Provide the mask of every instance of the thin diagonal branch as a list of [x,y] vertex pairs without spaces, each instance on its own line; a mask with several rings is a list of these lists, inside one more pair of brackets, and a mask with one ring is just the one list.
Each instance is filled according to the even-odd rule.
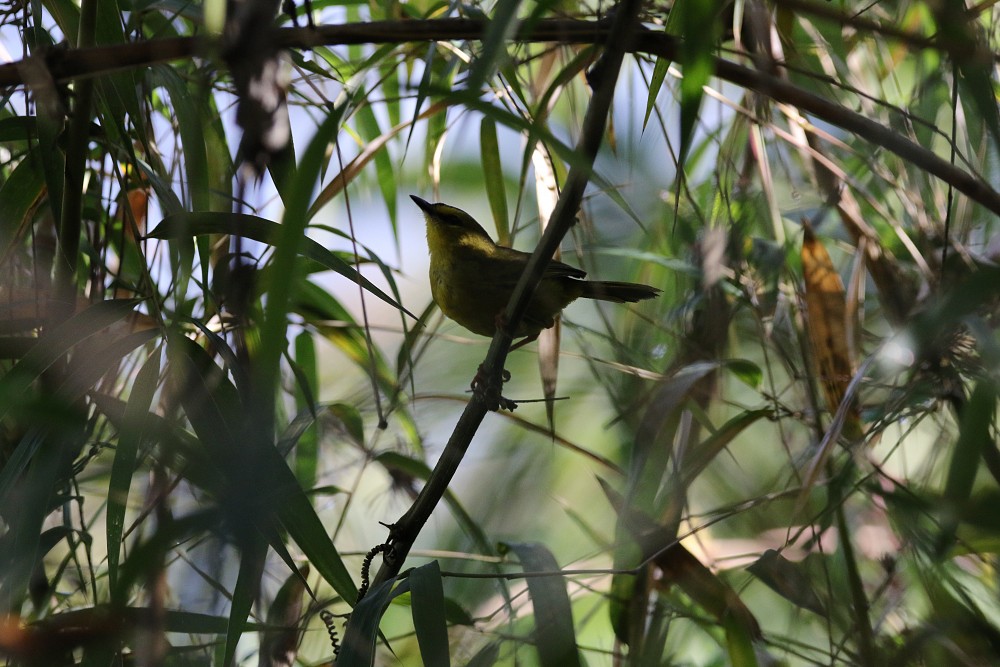
[[[607,48],[594,70],[600,71],[583,123],[578,150],[582,166],[574,166],[568,175],[566,185],[553,213],[550,223],[521,276],[506,310],[507,327],[498,327],[483,365],[483,373],[490,377],[495,386],[499,386],[504,363],[512,341],[509,331],[516,330],[532,295],[563,237],[574,223],[591,170],[603,137],[627,43],[636,23],[641,0],[624,0],[618,7],[614,21],[607,35]],[[414,541],[446,490],[490,406],[484,396],[476,391],[465,409],[428,481],[411,507],[391,528],[389,539],[392,548],[372,583],[373,588],[397,575]]]

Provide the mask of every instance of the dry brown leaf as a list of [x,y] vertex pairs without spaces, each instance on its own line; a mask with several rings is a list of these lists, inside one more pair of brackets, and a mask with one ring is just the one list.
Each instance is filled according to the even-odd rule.
[[115,217],[122,221],[126,235],[131,239],[135,239],[137,231],[139,238],[145,234],[150,190],[146,188],[139,188],[128,191],[127,197],[119,199],[119,208]]
[[[836,412],[844,398],[847,386],[854,375],[848,334],[854,327],[848,327],[846,295],[843,284],[824,246],[816,239],[810,226],[806,222],[802,251],[802,260],[809,336],[812,346],[812,353],[823,388],[828,410],[832,413]],[[852,408],[848,418],[848,422],[858,423],[857,408]]]

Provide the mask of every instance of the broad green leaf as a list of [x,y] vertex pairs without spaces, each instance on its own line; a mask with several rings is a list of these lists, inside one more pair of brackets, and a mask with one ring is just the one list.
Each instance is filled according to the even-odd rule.
[[411,591],[412,614],[413,622],[423,664],[447,667],[451,664],[450,659],[447,625],[445,614],[445,601],[439,564],[436,560],[415,569],[408,575]]
[[[577,645],[571,605],[566,589],[566,579],[557,573],[550,576],[533,576],[526,579],[534,610],[535,624],[534,639],[541,667],[569,667],[582,664]],[[526,573],[558,572],[560,568],[552,553],[543,545],[535,543],[507,543],[507,547],[514,551]]]

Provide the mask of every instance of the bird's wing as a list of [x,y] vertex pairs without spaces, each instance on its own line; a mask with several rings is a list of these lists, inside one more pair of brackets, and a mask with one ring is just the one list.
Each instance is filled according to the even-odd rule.
[[566,277],[579,279],[583,279],[587,274],[581,269],[554,260],[547,267],[543,277],[550,278],[559,278]]
[[[493,258],[503,261],[506,267],[505,273],[509,274],[510,281],[515,284],[530,256],[529,253],[497,245]],[[558,261],[552,261],[546,268],[542,278],[570,278],[581,279],[586,276],[586,272],[580,269]]]

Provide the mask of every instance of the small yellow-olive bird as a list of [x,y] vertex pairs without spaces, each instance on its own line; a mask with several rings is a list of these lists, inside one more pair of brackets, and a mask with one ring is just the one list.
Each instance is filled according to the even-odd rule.
[[[411,194],[411,199],[422,209],[426,220],[430,262],[429,274],[433,299],[444,314],[472,332],[483,336],[492,337],[529,258],[528,253],[497,245],[483,228],[467,212],[443,203],[430,203]],[[585,280],[586,272],[557,261],[552,261],[548,266],[512,338],[522,338],[512,349],[534,340],[542,330],[553,326],[557,316],[568,304],[580,297],[623,303],[655,298],[662,290],[642,284]]]

